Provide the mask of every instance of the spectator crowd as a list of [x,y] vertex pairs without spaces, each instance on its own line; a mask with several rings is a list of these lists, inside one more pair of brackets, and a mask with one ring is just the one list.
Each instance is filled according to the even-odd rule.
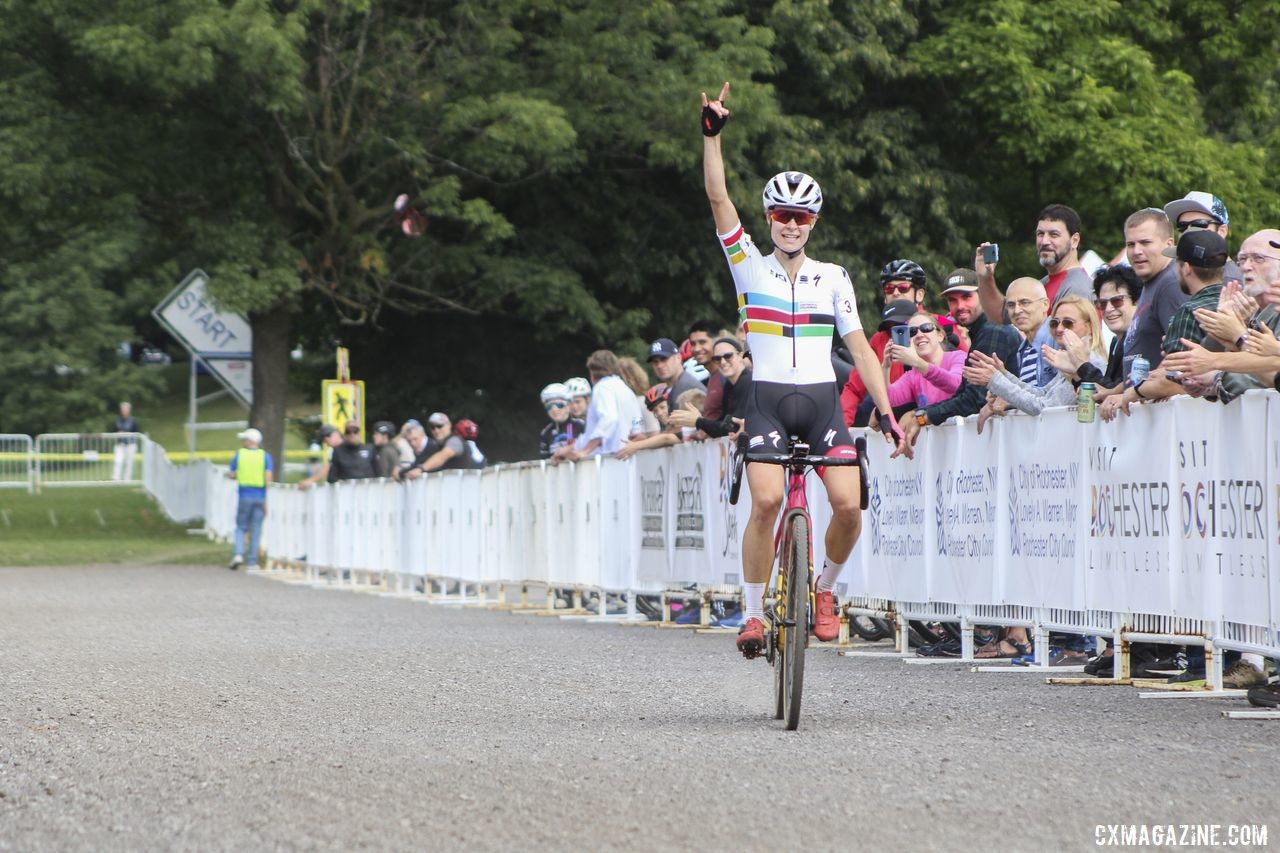
[[[1228,209],[1219,197],[1197,189],[1162,206],[1133,211],[1119,231],[1125,248],[1107,262],[1088,270],[1081,258],[1082,221],[1072,207],[1052,203],[1039,212],[1033,242],[1041,273],[1000,282],[998,245],[987,241],[975,246],[973,259],[942,277],[935,299],[926,270],[912,259],[892,259],[880,270],[876,306],[881,320],[868,339],[882,366],[894,412],[906,433],[894,453],[910,455],[932,426],[976,414],[978,429],[1013,410],[1036,416],[1048,407],[1076,405],[1082,384],[1088,383],[1103,420],[1127,415],[1133,405],[1185,395],[1227,405],[1247,390],[1280,386],[1280,230],[1265,229],[1245,237],[1232,257]],[[652,379],[635,360],[601,349],[586,359],[587,377],[550,383],[540,393],[548,419],[539,438],[540,457],[554,463],[605,454],[624,459],[645,449],[738,434],[752,380],[745,321],[734,332],[703,319],[691,324],[682,343],[662,336],[644,352]],[[1135,674],[1195,683],[1205,676],[1203,656],[1172,647],[1136,647]],[[876,426],[874,405],[839,341],[833,339],[832,361],[841,382],[844,417],[850,427]],[[1048,656],[1052,665],[1085,664],[1090,675],[1112,675],[1112,649],[1091,656],[1084,637],[1054,634]],[[987,632],[976,656],[1030,662],[1034,651],[1024,628]],[[1252,687],[1280,703],[1280,687],[1268,684],[1261,658],[1230,655],[1225,679],[1227,687]],[[922,643],[921,655],[959,655],[959,640],[942,631],[936,643]],[[734,625],[732,614],[720,624]]]

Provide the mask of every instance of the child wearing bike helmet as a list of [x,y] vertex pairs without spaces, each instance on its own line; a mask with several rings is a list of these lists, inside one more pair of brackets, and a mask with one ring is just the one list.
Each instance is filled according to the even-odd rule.
[[549,421],[541,430],[539,440],[539,453],[541,459],[549,459],[557,449],[571,445],[585,430],[585,422],[571,414],[572,394],[566,383],[551,383],[541,390],[541,399]]

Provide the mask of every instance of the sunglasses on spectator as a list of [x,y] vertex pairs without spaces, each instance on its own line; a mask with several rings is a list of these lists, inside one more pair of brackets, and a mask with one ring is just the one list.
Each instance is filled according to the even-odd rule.
[[1184,232],[1191,228],[1205,229],[1220,224],[1217,220],[1211,219],[1197,219],[1184,222],[1179,222],[1176,227],[1179,232]]
[[1275,257],[1258,253],[1239,253],[1236,258],[1238,264],[1251,263],[1259,265],[1266,261],[1280,261],[1280,258]]
[[1020,299],[1016,300],[1006,300],[1005,305],[1006,309],[1010,310],[1021,309],[1025,310],[1037,302],[1046,301],[1042,299]]
[[890,294],[894,293],[901,294],[906,294],[913,288],[913,284],[906,282],[888,282],[883,285],[883,290],[885,294]]
[[736,352],[730,352],[724,354],[712,355],[712,360],[716,362],[724,362],[726,363],[732,361],[737,354]]
[[430,429],[434,429],[433,430],[446,428],[446,424],[442,423],[436,423],[432,424],[429,424]]
[[1127,294],[1121,294],[1106,298],[1099,298],[1095,300],[1099,310],[1105,310],[1108,305],[1115,309],[1122,309],[1128,296]]
[[350,435],[358,435],[361,430],[357,427],[350,427],[345,429],[345,434]]
[[550,411],[563,409],[567,407],[568,403],[560,401],[562,402],[548,402],[545,406],[546,411],[550,412]]
[[809,225],[816,219],[816,215],[808,211],[783,208],[774,208],[769,210],[767,216],[771,221],[781,224],[794,223],[799,226]]
[[1069,330],[1074,328],[1077,323],[1076,320],[1069,318],[1052,318],[1049,322],[1050,329],[1056,329],[1061,326]]
[[917,334],[924,333],[926,334],[931,333],[937,330],[937,326],[932,323],[923,323],[917,326],[913,326],[909,327],[908,338],[914,338]]

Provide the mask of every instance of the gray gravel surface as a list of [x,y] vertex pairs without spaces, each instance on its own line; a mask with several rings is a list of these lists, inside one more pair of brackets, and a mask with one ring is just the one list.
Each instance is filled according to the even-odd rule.
[[565,621],[293,586],[215,568],[0,569],[0,850],[510,849],[824,849],[953,850],[980,844],[1004,850],[1093,849],[1096,825],[1114,823],[1267,823],[1275,813],[1276,730],[1268,723],[1223,721],[1220,710],[1244,706],[1240,699],[1150,700],[1128,687],[1051,687],[1037,674],[972,674],[964,664],[923,666],[810,652],[802,730],[788,734],[772,719],[770,669],[735,656],[729,636]]

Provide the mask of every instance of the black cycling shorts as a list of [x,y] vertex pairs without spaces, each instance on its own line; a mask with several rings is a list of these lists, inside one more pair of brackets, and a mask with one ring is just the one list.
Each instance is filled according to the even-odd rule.
[[744,429],[748,453],[786,453],[789,436],[795,436],[808,444],[812,455],[833,455],[833,448],[852,448],[852,436],[844,420],[836,382],[798,385],[753,381],[747,405]]

